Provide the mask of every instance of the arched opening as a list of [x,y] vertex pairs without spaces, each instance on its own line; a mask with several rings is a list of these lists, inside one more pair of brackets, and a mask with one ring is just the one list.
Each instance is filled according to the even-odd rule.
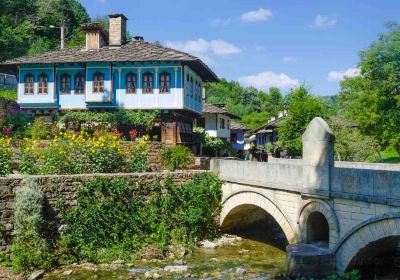
[[400,250],[399,246],[400,238],[399,236],[390,236],[370,243],[359,251],[352,259],[346,270],[351,271],[355,269],[359,270],[361,275],[362,279],[397,279],[398,275],[400,275]]
[[308,216],[307,220],[306,229],[306,242],[309,244],[314,244],[321,247],[329,247],[329,225],[327,220],[323,214],[319,212],[313,212]]
[[221,226],[222,231],[225,233],[234,234],[247,239],[258,241],[272,245],[283,250],[288,243],[288,241],[282,229],[276,220],[266,211],[262,208],[251,204],[243,204],[232,209],[225,218]]

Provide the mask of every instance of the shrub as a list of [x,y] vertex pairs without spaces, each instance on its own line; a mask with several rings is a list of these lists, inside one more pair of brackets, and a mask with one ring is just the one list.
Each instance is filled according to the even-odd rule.
[[17,109],[16,110],[12,110],[8,115],[3,126],[10,129],[18,135],[22,135],[29,129],[29,125],[33,122],[33,118],[30,114],[25,111]]
[[13,101],[17,100],[17,92],[14,90],[10,90],[0,89],[0,99],[11,100],[15,100]]
[[5,138],[0,136],[0,176],[6,176],[10,174],[12,170],[12,159],[14,155],[11,144],[11,139],[9,138]]
[[49,244],[46,239],[41,236],[45,221],[43,213],[44,205],[44,195],[36,181],[29,179],[25,179],[23,186],[16,190],[15,199],[15,230],[16,234],[12,244],[11,251],[13,255],[12,264],[13,268],[17,271],[31,271],[39,269],[48,269],[52,267],[52,251]]
[[31,231],[27,231],[18,235],[14,238],[13,243],[11,249],[12,255],[13,253],[12,265],[14,269],[19,272],[25,271],[30,272],[40,269],[50,269],[53,265],[53,257],[51,248],[49,244],[46,239],[42,238],[38,233]]
[[178,145],[176,146],[163,148],[161,151],[161,158],[163,162],[169,169],[169,170],[174,171],[177,169],[184,169],[188,167],[191,163],[193,158],[193,155],[190,149],[184,146]]
[[49,139],[51,134],[52,134],[52,129],[50,125],[45,123],[42,118],[36,118],[31,128],[32,139],[41,140]]
[[83,131],[80,133],[61,133],[53,139],[47,147],[43,147],[40,142],[29,139],[24,139],[20,145],[20,169],[22,173],[31,174],[72,174],[95,173],[137,172],[146,171],[148,167],[147,142],[141,141],[126,147],[122,145],[118,133],[96,133],[93,137]]
[[18,235],[28,231],[35,232],[40,232],[43,226],[44,222],[43,216],[44,202],[44,195],[39,186],[37,182],[32,179],[25,179],[22,187],[16,189],[15,196],[15,231]]
[[[214,175],[210,173],[197,175],[192,181],[180,186],[175,185],[170,179],[152,184],[138,182],[133,185],[122,179],[109,180],[100,178],[87,183],[77,194],[78,207],[65,210],[63,217],[66,224],[66,231],[61,238],[59,247],[62,252],[63,260],[74,262],[81,260],[93,262],[108,262],[118,259],[128,260],[147,246],[156,245],[160,252],[165,252],[169,245],[178,243],[189,246],[205,238],[214,238],[219,234],[216,219],[221,208],[220,204],[222,193],[220,180]],[[147,198],[143,193],[149,194]]]

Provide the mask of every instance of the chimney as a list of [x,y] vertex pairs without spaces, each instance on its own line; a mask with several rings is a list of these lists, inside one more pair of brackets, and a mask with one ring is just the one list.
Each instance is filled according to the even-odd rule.
[[108,40],[107,41],[108,35],[106,31],[105,31],[100,23],[89,23],[81,25],[81,27],[86,33],[86,50],[90,50],[99,49],[106,45]]
[[121,45],[125,44],[127,39],[126,38],[126,24],[128,19],[122,14],[111,14],[113,15],[109,15],[109,46],[112,47],[121,47]]

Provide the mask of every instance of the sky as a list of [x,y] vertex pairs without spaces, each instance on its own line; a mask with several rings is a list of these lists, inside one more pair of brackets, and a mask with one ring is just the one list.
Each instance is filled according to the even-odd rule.
[[133,35],[142,35],[146,41],[159,41],[165,46],[185,51],[200,58],[221,78],[238,81],[244,86],[252,86],[265,91],[272,86],[279,87],[285,92],[302,84],[309,86],[313,94],[326,96],[336,94],[339,89],[340,81],[345,76],[353,77],[360,74],[357,66],[359,59],[358,52],[365,49],[386,30],[384,23],[388,21],[400,22],[400,0],[394,0],[237,0],[80,0],[92,18],[113,13],[124,13],[128,18],[128,30]]

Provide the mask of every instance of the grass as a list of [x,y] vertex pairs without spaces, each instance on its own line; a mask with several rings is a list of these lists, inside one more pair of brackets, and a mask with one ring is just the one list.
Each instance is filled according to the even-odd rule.
[[0,89],[0,99],[13,100],[17,100],[17,92],[13,90],[10,90]]
[[400,156],[397,152],[393,147],[388,147],[387,149],[381,152],[382,161],[385,163],[400,163]]

